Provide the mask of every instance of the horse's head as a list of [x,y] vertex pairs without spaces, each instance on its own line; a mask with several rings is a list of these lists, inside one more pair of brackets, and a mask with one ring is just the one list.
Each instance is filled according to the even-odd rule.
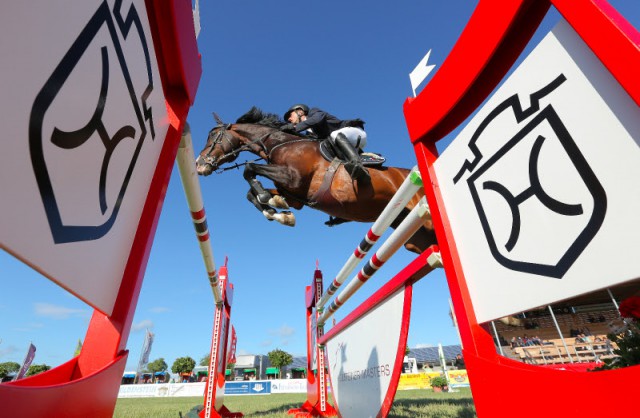
[[282,123],[276,115],[264,113],[255,107],[238,119],[235,124],[224,124],[216,113],[213,114],[217,124],[209,133],[206,145],[196,160],[197,173],[201,175],[208,175],[219,168],[222,164],[234,161],[238,156],[240,152],[249,151],[267,160],[268,148],[264,141],[276,131],[281,136],[285,134],[279,132],[278,128]]
[[207,176],[219,168],[222,164],[233,161],[237,158],[239,153],[245,149],[246,139],[234,132],[232,124],[224,124],[218,115],[214,113],[215,120],[218,124],[209,132],[206,144],[204,148],[200,153],[196,160],[196,166],[198,174]]

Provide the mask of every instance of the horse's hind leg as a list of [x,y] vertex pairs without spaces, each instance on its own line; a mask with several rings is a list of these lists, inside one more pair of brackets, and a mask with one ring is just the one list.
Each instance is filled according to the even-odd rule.
[[267,205],[275,208],[284,209],[289,209],[288,205],[283,197],[279,195],[273,195],[266,190],[264,188],[260,181],[256,179],[257,172],[255,168],[258,167],[254,164],[249,163],[246,164],[243,176],[249,184],[253,194],[260,204]]
[[295,216],[290,212],[285,212],[279,213],[274,209],[267,205],[261,204],[256,196],[254,195],[253,190],[249,190],[247,194],[247,198],[263,215],[267,220],[271,221],[275,220],[280,223],[286,226],[295,226]]

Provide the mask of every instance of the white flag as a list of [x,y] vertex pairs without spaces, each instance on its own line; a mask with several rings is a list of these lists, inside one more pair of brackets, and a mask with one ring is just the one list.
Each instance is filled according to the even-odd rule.
[[411,83],[414,96],[416,96],[416,89],[426,78],[436,65],[427,65],[428,60],[430,56],[431,51],[430,49],[424,57],[416,67],[409,75]]
[[199,1],[195,0],[195,8],[191,11],[193,11],[193,15],[195,34],[197,40],[198,37],[201,29],[200,22],[200,21]]
[[142,371],[147,365],[149,361],[149,357],[152,345],[154,338],[154,334],[147,329],[146,332],[145,341],[144,341],[141,355],[138,367],[138,372]]

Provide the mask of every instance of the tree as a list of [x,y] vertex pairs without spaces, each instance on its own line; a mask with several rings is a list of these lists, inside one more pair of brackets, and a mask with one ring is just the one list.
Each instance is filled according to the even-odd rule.
[[211,355],[209,354],[207,354],[200,359],[199,364],[201,366],[209,366]]
[[281,378],[282,368],[292,363],[294,358],[288,353],[284,351],[279,349],[275,349],[267,354],[270,361],[273,366],[279,368],[279,378]]
[[196,363],[194,359],[188,356],[186,357],[181,357],[176,359],[173,364],[171,369],[173,373],[191,373],[195,367]]
[[168,366],[164,359],[165,358],[159,358],[147,364],[146,370],[151,373],[155,374],[157,372],[163,372],[167,370]]
[[16,362],[2,362],[4,363],[0,363],[0,380],[4,378],[8,375],[12,373],[17,373],[20,369],[20,364]]
[[49,366],[45,364],[37,364],[35,365],[31,365],[28,370],[26,374],[26,376],[32,376],[43,372],[51,369],[51,366]]

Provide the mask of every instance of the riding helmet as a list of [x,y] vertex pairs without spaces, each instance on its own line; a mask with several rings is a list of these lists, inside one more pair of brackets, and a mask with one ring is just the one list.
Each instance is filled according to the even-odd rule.
[[300,109],[303,110],[304,114],[307,115],[309,111],[309,107],[307,105],[303,104],[296,104],[292,106],[291,106],[284,115],[284,119],[285,121],[289,119],[290,114],[296,110]]

